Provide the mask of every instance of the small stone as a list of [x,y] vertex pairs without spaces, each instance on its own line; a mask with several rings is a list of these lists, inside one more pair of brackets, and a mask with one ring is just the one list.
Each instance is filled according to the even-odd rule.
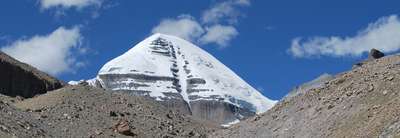
[[40,115],[40,118],[47,118],[49,116],[44,115]]
[[192,131],[190,132],[189,132],[188,136],[189,134],[189,138],[190,137],[196,136],[198,134],[196,132]]
[[20,96],[19,96],[14,97],[18,100],[16,101],[23,101],[24,99],[24,98]]
[[170,132],[170,134],[176,136],[178,134],[175,132]]
[[72,117],[67,114],[63,114],[63,116],[67,119],[72,119]]
[[386,90],[384,90],[383,93],[385,95],[389,92]]
[[328,109],[331,109],[335,106],[331,104],[329,106],[328,104]]
[[253,120],[253,121],[257,121],[261,119],[262,118],[258,115],[256,115]]
[[100,130],[97,129],[94,131],[96,135],[101,135],[103,132]]
[[370,92],[374,90],[374,86],[372,85],[371,84],[368,88],[368,92]]
[[375,110],[381,107],[380,105],[375,105],[371,108],[374,110]]
[[112,111],[110,111],[109,115],[112,117],[117,117],[118,116],[116,112]]
[[170,114],[172,113],[169,113],[165,116],[169,119],[173,119],[173,115]]
[[349,97],[353,95],[353,92],[350,91],[346,93],[347,94],[345,95]]
[[119,133],[123,135],[130,136],[134,136],[137,134],[134,134],[131,130],[130,125],[129,127],[129,122],[126,120],[120,120],[117,124],[113,126],[114,131]]

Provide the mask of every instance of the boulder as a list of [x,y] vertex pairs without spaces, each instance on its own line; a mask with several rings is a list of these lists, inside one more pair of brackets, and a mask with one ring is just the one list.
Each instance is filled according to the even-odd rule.
[[120,120],[118,123],[113,126],[114,131],[119,133],[120,134],[128,136],[135,136],[135,135],[131,130],[130,125],[129,127],[129,122],[126,120]]
[[371,49],[369,55],[369,59],[377,59],[381,58],[385,56],[384,53],[383,53],[380,51],[376,49]]

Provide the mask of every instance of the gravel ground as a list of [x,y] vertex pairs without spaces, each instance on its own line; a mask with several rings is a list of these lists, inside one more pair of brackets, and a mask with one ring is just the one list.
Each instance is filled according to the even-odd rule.
[[[13,99],[2,96],[2,101],[6,101],[11,103],[6,103],[2,102],[1,106],[0,131],[0,136],[6,135],[20,137],[115,137],[204,137],[209,133],[213,132],[217,127],[211,124],[199,123],[191,118],[190,116],[186,116],[174,110],[168,109],[158,103],[143,97],[129,96],[125,94],[108,92],[104,90],[85,86],[65,86],[67,87],[32,98],[23,100],[15,98]],[[1,125],[7,128],[8,129],[2,129]],[[7,113],[12,111],[12,115]]]
[[338,74],[335,78],[326,82],[324,86],[312,89],[304,94],[283,100],[270,110],[262,115],[244,121],[228,129],[218,131],[212,134],[211,137],[239,138],[248,137],[256,138],[275,137],[283,138],[292,137],[308,138],[333,137],[400,137],[400,56],[396,55],[374,60],[369,60],[358,64],[350,71]]

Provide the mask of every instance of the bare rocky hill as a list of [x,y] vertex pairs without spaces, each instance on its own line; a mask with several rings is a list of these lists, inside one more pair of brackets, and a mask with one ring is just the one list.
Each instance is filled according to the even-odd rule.
[[303,94],[284,99],[269,111],[261,115],[242,122],[230,128],[216,132],[210,137],[221,137],[230,138],[235,137],[239,138],[248,137],[280,137],[284,138],[289,137],[302,137],[307,138],[318,137],[400,137],[400,56],[396,55],[378,59],[370,59],[364,62],[356,64],[354,68],[350,71],[338,74],[332,79],[326,81],[324,85],[309,90]]
[[192,120],[190,116],[186,116],[177,111],[167,109],[166,107],[146,98],[124,94],[108,92],[102,89],[83,86],[67,86],[67,87],[44,94],[33,98],[20,101],[2,96],[2,101],[8,101],[8,103],[0,103],[1,110],[0,127],[0,136],[4,135],[22,137],[63,137],[67,136],[74,137],[203,137],[208,133],[212,132],[216,127],[210,124],[202,123]]
[[38,94],[42,94],[48,91],[57,89],[62,87],[63,83],[55,78],[48,75],[27,64],[18,61],[0,51],[0,94],[11,96],[19,96],[27,98],[32,97]]

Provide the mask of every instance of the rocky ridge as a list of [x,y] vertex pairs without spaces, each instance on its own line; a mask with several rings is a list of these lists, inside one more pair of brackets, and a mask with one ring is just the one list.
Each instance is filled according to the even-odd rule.
[[18,61],[0,51],[0,90],[0,94],[11,96],[20,96],[25,98],[29,98],[34,96],[38,94],[42,94],[48,91],[57,89],[63,87],[64,83],[49,75],[45,73],[40,71],[33,67],[27,64]]
[[322,87],[313,88],[302,94],[289,98],[285,98],[270,110],[265,113],[242,122],[228,129],[218,131],[210,136],[213,137],[224,137],[228,138],[237,137],[305,137],[303,138],[331,137],[400,137],[400,95],[399,91],[400,87],[400,56],[395,55],[377,59],[370,59],[360,63],[350,71],[338,74],[333,79],[326,81]]

